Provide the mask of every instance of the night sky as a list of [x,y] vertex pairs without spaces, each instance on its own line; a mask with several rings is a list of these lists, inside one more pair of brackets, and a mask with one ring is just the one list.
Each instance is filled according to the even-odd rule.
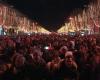
[[53,31],[55,31],[61,27],[68,19],[73,10],[78,9],[78,8],[83,9],[84,7],[84,5],[88,5],[91,1],[92,0],[1,0],[9,4],[14,6],[14,8],[18,10],[22,13],[26,15],[31,19],[32,19],[38,23],[38,24],[43,26],[47,29]]

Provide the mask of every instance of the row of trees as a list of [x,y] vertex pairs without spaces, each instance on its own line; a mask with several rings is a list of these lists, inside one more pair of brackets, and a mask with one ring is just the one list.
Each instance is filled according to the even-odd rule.
[[12,28],[16,31],[31,32],[39,32],[39,31],[42,27],[37,24],[38,23],[30,19],[25,15],[20,13],[20,12],[15,9],[14,8],[14,7],[9,5],[2,2],[0,4],[0,26],[1,24],[3,28],[6,29],[11,29]]
[[64,26],[60,29],[57,31],[61,32],[64,31],[62,32],[74,31],[72,32],[82,30],[88,30],[92,32],[93,33],[99,33],[100,31],[100,0],[96,0],[98,1],[96,3],[92,3],[88,5],[84,5],[84,9],[83,10],[81,9],[77,9],[73,11],[70,18],[69,17],[69,22],[66,22]]

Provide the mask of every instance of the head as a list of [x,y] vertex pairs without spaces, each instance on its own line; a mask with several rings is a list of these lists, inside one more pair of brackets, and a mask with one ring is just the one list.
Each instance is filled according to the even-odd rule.
[[2,54],[3,50],[2,46],[0,46],[0,54]]
[[83,45],[81,45],[80,48],[80,52],[83,53],[87,53],[88,51],[88,47]]
[[20,67],[24,65],[25,61],[25,59],[23,55],[17,55],[15,61],[15,63],[14,63],[16,67]]
[[0,77],[3,73],[4,74],[8,67],[7,66],[5,62],[1,60],[0,63]]
[[65,54],[65,61],[69,64],[71,64],[73,61],[73,53],[71,51],[67,51]]
[[29,48],[29,53],[32,54],[34,52],[34,48],[32,47]]
[[34,48],[33,54],[33,58],[36,59],[36,60],[41,58],[42,56],[42,52],[41,51],[36,49],[36,51]]
[[67,50],[68,52],[68,50],[67,46],[62,46],[60,49],[61,54],[62,53],[66,53]]
[[52,55],[53,60],[54,59],[56,59],[60,56],[59,55],[58,51],[55,50]]

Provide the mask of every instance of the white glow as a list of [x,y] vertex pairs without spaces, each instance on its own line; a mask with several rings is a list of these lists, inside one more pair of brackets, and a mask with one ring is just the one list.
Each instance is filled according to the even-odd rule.
[[47,49],[48,51],[49,47],[47,46],[43,49]]

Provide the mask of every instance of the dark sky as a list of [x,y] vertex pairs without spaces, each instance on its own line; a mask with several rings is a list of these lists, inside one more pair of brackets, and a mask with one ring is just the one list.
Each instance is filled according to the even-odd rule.
[[84,5],[86,5],[90,3],[92,1],[90,0],[2,0],[6,2],[7,2],[7,3],[12,5],[22,13],[23,13],[29,17],[29,18],[34,20],[35,21],[39,24],[45,27],[46,29],[55,31],[55,30],[59,29],[62,25],[64,25],[65,22],[69,16],[72,11],[79,8],[82,9],[83,9]]

